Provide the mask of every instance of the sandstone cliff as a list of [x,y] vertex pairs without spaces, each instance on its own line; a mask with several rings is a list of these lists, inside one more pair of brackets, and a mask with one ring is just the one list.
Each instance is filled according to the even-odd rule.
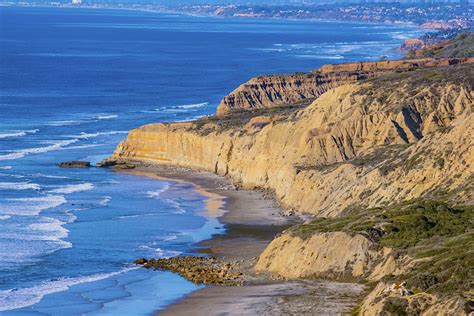
[[467,315],[472,309],[469,302],[472,298],[471,283],[474,270],[472,263],[474,259],[474,236],[469,230],[472,225],[474,206],[452,208],[441,202],[418,201],[372,209],[353,210],[349,215],[336,218],[318,219],[289,229],[273,240],[260,256],[255,268],[259,272],[270,272],[286,279],[303,278],[328,278],[340,280],[365,281],[369,284],[378,283],[373,290],[364,300],[360,307],[359,313],[363,315],[385,315],[389,312],[395,314],[422,315]]
[[304,238],[286,233],[273,240],[261,255],[254,269],[261,272],[271,272],[288,279],[301,278],[315,278],[319,277],[348,280],[361,279],[374,268],[377,262],[381,260],[389,250],[379,249],[372,241],[360,234],[352,234],[344,232],[323,232],[314,234],[308,238]]
[[[241,118],[237,121],[204,119],[194,123],[153,124],[131,131],[127,139],[115,151],[112,159],[148,159],[154,162],[204,169],[228,176],[246,188],[270,188],[285,207],[322,216],[336,216],[355,205],[372,207],[441,193],[452,193],[450,199],[461,201],[472,201],[472,191],[459,191],[458,188],[471,188],[474,164],[473,127],[473,68],[471,64],[429,71],[425,70],[407,77],[402,74],[395,74],[369,82],[342,86],[327,92],[304,110],[280,114],[274,113],[251,119]],[[458,80],[449,74],[464,71],[466,80]]]
[[325,92],[338,86],[380,76],[392,72],[408,71],[419,68],[436,67],[459,63],[469,62],[468,58],[462,59],[446,59],[438,60],[430,59],[408,60],[398,60],[374,62],[360,62],[335,65],[326,65],[309,73],[298,73],[287,75],[274,75],[257,77],[250,80],[223,98],[217,110],[217,115],[224,115],[234,111],[264,108],[292,104],[314,100]]
[[[474,63],[460,64],[379,75],[361,82],[352,82],[330,89],[305,108],[291,105],[241,111],[230,115],[204,118],[194,122],[148,125],[131,131],[127,139],[119,145],[111,159],[111,163],[139,160],[208,170],[230,178],[245,188],[271,189],[284,207],[316,215],[320,219],[285,232],[274,240],[261,255],[256,266],[256,271],[274,273],[285,278],[325,277],[343,280],[352,279],[376,282],[383,280],[364,301],[359,312],[366,315],[378,314],[391,309],[430,314],[437,310],[466,315],[466,299],[472,270],[463,268],[473,257],[470,245],[474,242],[470,230],[473,209],[447,207],[442,203],[474,205]],[[370,65],[355,63],[349,67],[353,71],[381,69],[388,64]],[[333,72],[340,71],[342,66],[326,66],[322,71]],[[405,279],[409,288],[417,288],[416,296],[399,283]],[[291,100],[293,92],[286,91],[280,99]],[[412,202],[419,201],[443,201],[432,204]]]

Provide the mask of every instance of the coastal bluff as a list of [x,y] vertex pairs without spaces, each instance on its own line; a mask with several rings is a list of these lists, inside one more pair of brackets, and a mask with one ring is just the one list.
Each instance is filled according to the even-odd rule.
[[[433,188],[456,193],[451,198],[460,201],[470,201],[472,195],[455,191],[470,182],[474,164],[473,139],[473,63],[418,71],[410,74],[393,74],[370,81],[341,86],[327,92],[304,109],[272,111],[268,113],[253,112],[243,117],[204,118],[195,122],[150,124],[131,131],[127,139],[118,146],[110,160],[146,160],[160,164],[168,164],[211,171],[230,178],[236,183],[247,189],[259,188],[272,190],[283,207],[320,216],[336,217],[353,205],[371,207],[433,195]],[[462,81],[453,74],[465,72]]]
[[[233,101],[220,106],[220,114],[190,122],[150,124],[133,130],[104,164],[109,166],[141,162],[176,166],[210,171],[229,178],[242,188],[271,190],[282,207],[315,216],[315,220],[288,229],[274,239],[259,257],[255,269],[258,273],[268,273],[284,279],[317,278],[366,282],[373,285],[373,290],[361,303],[356,312],[362,315],[381,315],[387,311],[402,311],[415,314],[434,315],[440,310],[445,314],[468,315],[470,311],[469,277],[471,269],[465,265],[473,256],[467,249],[473,242],[469,226],[472,221],[474,197],[474,64],[472,59],[421,60],[415,68],[416,61],[400,61],[406,70],[394,71],[391,62],[346,64],[323,67],[308,80],[314,85],[318,76],[346,78],[321,88],[311,89],[312,97],[292,89],[280,89],[278,94],[257,94],[261,87],[268,89],[268,83],[252,87],[244,86],[233,92]],[[306,98],[315,98],[308,104],[292,104],[302,100]],[[250,98],[244,91],[256,92]],[[248,100],[260,100],[255,105]],[[347,72],[359,74],[346,76]]]
[[240,86],[222,99],[217,109],[217,115],[225,115],[237,111],[272,107],[313,101],[327,91],[339,86],[385,75],[391,72],[411,71],[419,68],[438,67],[470,62],[474,59],[464,58],[434,59],[425,58],[414,60],[392,60],[373,62],[358,62],[329,65],[325,65],[312,71],[291,74],[260,76],[251,79]]

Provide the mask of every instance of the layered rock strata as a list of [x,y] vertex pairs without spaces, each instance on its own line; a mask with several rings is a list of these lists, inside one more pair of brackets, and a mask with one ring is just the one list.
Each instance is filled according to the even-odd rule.
[[436,72],[421,72],[416,76],[393,75],[371,82],[346,85],[330,90],[304,109],[281,116],[272,114],[259,116],[239,125],[226,126],[227,120],[147,125],[131,131],[127,139],[119,145],[113,156],[112,160],[147,160],[161,164],[169,164],[208,170],[231,178],[235,182],[249,189],[260,188],[273,190],[284,207],[321,216],[337,216],[355,205],[371,207],[429,196],[441,191],[452,194],[451,199],[458,201],[473,201],[472,190],[456,190],[460,188],[472,188],[472,176],[474,165],[474,129],[473,102],[474,96],[472,80],[458,81],[449,78],[449,74],[462,71],[473,78],[473,66],[449,66]]
[[474,61],[470,58],[453,58],[451,59],[429,59],[407,60],[397,60],[373,62],[359,62],[334,65],[327,65],[307,73],[299,73],[284,75],[272,75],[253,78],[233,91],[222,100],[217,109],[217,114],[222,115],[241,110],[247,110],[279,106],[298,103],[305,100],[314,100],[330,89],[346,84],[380,76],[392,72],[404,72],[422,68],[445,66]]
[[[449,203],[469,205],[474,203],[474,63],[459,64],[385,74],[360,82],[346,83],[323,93],[307,107],[278,106],[201,119],[195,122],[147,125],[131,131],[127,139],[119,145],[111,158],[105,164],[126,164],[135,160],[207,170],[228,177],[244,188],[271,190],[284,207],[326,218],[345,218],[357,209],[379,208],[407,201],[440,199]],[[306,237],[286,231],[274,240],[261,255],[255,268],[260,272],[270,272],[287,279],[320,277],[342,280],[360,280],[375,282],[406,273],[417,261],[413,257],[398,254],[396,249],[380,246],[375,238],[360,232],[336,231],[316,231]],[[360,306],[359,314],[374,315],[394,309],[430,315],[441,309],[449,314],[467,315],[465,301],[457,297],[445,299],[425,292],[412,294],[400,283],[380,282]],[[385,63],[368,65],[355,63],[348,68],[355,71],[381,69],[389,66]],[[340,71],[342,66],[326,66],[322,71]],[[292,93],[285,92],[284,100],[293,100]],[[430,218],[425,218],[427,225],[433,224]],[[271,104],[278,104],[273,97]],[[469,238],[463,230],[464,238]]]

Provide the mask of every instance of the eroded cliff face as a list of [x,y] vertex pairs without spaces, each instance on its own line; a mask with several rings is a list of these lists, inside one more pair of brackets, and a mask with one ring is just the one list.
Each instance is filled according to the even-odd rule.
[[[284,207],[333,219],[355,213],[355,209],[364,209],[382,207],[416,199],[439,199],[457,204],[474,204],[474,136],[474,64],[459,65],[387,74],[361,82],[347,84],[327,90],[306,108],[286,107],[252,111],[201,119],[195,122],[147,125],[131,131],[127,139],[119,145],[111,161],[144,160],[148,162],[208,170],[230,178],[245,188],[271,189]],[[400,256],[395,249],[380,246],[369,234],[343,231],[316,231],[306,237],[286,231],[274,240],[261,255],[256,266],[257,271],[274,273],[285,278],[325,277],[343,280],[352,279],[377,282],[387,276],[401,275],[418,263],[417,259],[408,255]],[[375,315],[395,306],[411,311],[430,315],[440,311],[465,315],[465,303],[457,298],[443,299],[429,293],[407,294],[402,286],[381,282],[361,305],[360,314]],[[378,69],[383,66],[354,64],[353,69]],[[329,66],[325,71],[336,71],[340,66]],[[284,98],[291,99],[291,93],[286,93]],[[383,227],[375,231],[383,234]]]
[[430,59],[408,60],[398,60],[374,62],[359,62],[334,65],[326,65],[311,72],[282,75],[259,76],[250,80],[236,89],[224,98],[218,107],[217,114],[222,115],[228,114],[234,111],[265,108],[298,103],[310,100],[314,100],[330,89],[346,84],[360,81],[384,75],[393,72],[406,72],[414,69],[444,66],[473,61],[467,58],[462,59],[446,59],[438,60]]
[[395,315],[403,313],[407,315],[418,315],[431,316],[454,315],[465,316],[469,315],[464,302],[458,298],[454,298],[443,300],[436,296],[428,293],[423,292],[415,294],[405,295],[401,295],[399,290],[404,288],[399,285],[391,285],[384,282],[379,282],[374,289],[364,300],[358,311],[359,315],[367,316],[378,315],[386,315],[390,311]]
[[389,250],[379,249],[372,241],[360,234],[351,234],[343,232],[315,233],[308,238],[304,238],[285,233],[273,240],[260,256],[255,268],[258,272],[271,272],[288,279],[303,278],[315,278],[319,277],[348,280],[361,279],[373,269],[377,261],[380,261]]
[[[336,216],[355,205],[373,207],[435,194],[434,190],[453,193],[451,198],[460,201],[472,200],[472,191],[455,192],[459,187],[471,187],[474,162],[473,129],[473,89],[471,81],[450,83],[447,77],[440,77],[435,73],[431,80],[414,81],[413,76],[406,78],[400,75],[373,82],[346,85],[330,90],[305,109],[281,116],[275,115],[254,118],[245,124],[226,127],[226,121],[216,123],[211,121],[198,127],[195,123],[153,124],[131,131],[127,139],[115,151],[112,159],[147,159],[154,162],[209,170],[232,178],[235,182],[248,189],[259,188],[272,189],[285,207],[322,216]],[[469,65],[462,70],[472,74],[473,67]],[[419,76],[433,76],[430,72]]]

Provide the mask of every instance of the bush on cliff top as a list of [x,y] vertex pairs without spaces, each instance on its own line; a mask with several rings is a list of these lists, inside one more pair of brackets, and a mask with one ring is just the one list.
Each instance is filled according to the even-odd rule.
[[297,228],[297,232],[303,235],[319,232],[342,231],[363,233],[383,246],[398,248],[405,248],[417,246],[429,240],[454,236],[466,233],[473,223],[474,206],[461,207],[451,207],[442,202],[432,201],[419,201],[417,202],[410,202],[386,208],[377,208],[353,211],[347,216],[336,218],[320,218],[308,224],[303,224]]
[[474,234],[472,230],[474,222],[474,206],[464,206],[452,207],[442,202],[432,201],[416,201],[385,208],[376,208],[365,210],[357,210],[344,217],[336,218],[323,218],[293,228],[291,233],[306,237],[318,232],[343,231],[362,234],[382,246],[390,247],[401,253],[405,253],[416,259],[422,259],[407,274],[396,277],[397,279],[407,281],[407,285],[414,290],[429,291],[436,293],[449,295],[466,293],[472,285],[474,272]]

